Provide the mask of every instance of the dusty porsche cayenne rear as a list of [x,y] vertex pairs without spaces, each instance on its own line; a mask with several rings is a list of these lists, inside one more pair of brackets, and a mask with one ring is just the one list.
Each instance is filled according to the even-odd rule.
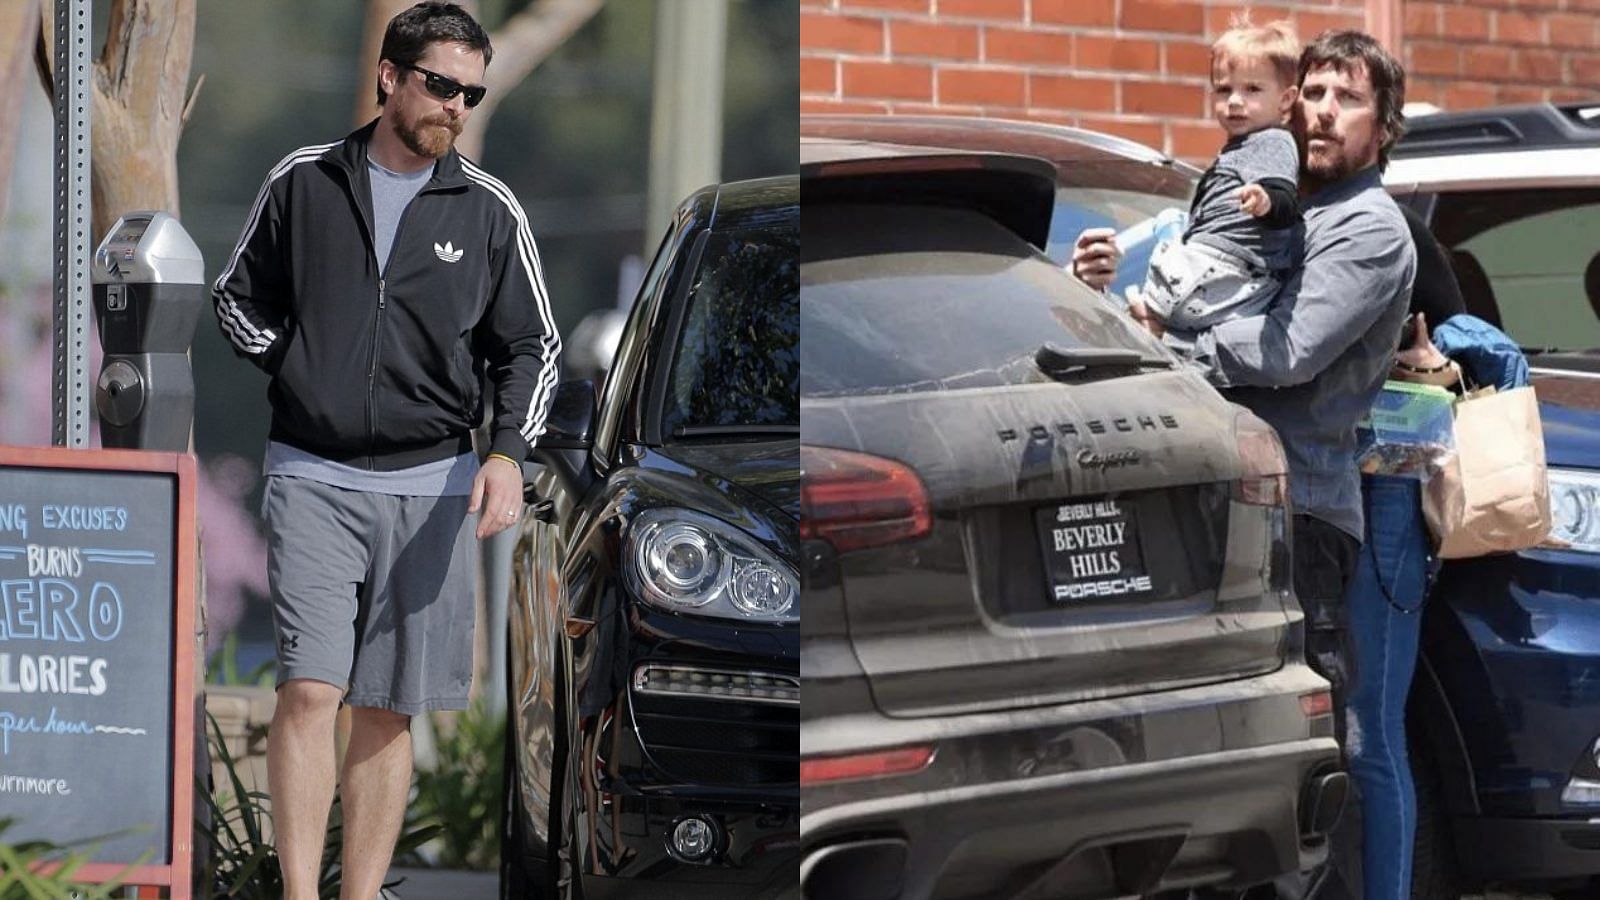
[[1044,258],[1056,169],[1031,157],[904,147],[833,138],[802,141],[801,389],[802,543],[802,887],[809,898],[1111,897],[1205,886],[1242,887],[1319,864],[1344,792],[1324,682],[1303,663],[1301,614],[1290,592],[1284,456],[1270,428],[1220,395],[1100,297]]

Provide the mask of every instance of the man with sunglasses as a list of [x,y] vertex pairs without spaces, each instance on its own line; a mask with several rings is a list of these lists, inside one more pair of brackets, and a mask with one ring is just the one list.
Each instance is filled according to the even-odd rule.
[[[408,717],[432,709],[466,709],[472,674],[476,541],[517,524],[522,507],[522,463],[544,426],[560,349],[537,252],[523,212],[509,189],[452,148],[467,118],[484,96],[483,75],[493,53],[486,32],[454,3],[424,2],[398,15],[387,26],[377,73],[378,119],[340,141],[296,150],[270,171],[213,292],[219,325],[236,350],[271,375],[272,410],[263,509],[269,532],[269,574],[277,639],[278,699],[269,737],[269,778],[287,900],[313,900],[335,782],[334,722],[341,701],[353,709],[343,773],[343,897],[374,897],[387,871],[409,794],[412,760]],[[484,418],[486,376],[494,407],[490,453],[480,464],[470,432]]]

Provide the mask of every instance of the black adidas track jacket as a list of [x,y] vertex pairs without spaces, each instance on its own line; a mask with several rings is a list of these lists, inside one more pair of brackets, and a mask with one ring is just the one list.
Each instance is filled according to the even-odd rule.
[[366,150],[376,121],[337,143],[297,149],[271,170],[256,199],[237,245],[213,288],[213,302],[220,328],[236,351],[271,374],[272,438],[341,463],[384,472],[445,458],[470,447],[469,431],[483,419],[483,375],[494,387],[492,450],[522,461],[542,429],[557,380],[560,346],[543,280],[539,256],[520,205],[507,187],[453,149],[437,163],[433,176],[403,212],[383,278],[375,256]]

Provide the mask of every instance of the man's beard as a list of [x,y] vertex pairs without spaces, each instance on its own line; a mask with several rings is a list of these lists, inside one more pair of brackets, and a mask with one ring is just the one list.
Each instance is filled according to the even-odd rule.
[[[1315,184],[1324,185],[1338,181],[1355,172],[1353,161],[1347,152],[1343,141],[1324,135],[1312,135],[1305,138],[1303,178]],[[1321,153],[1314,153],[1310,145],[1312,137],[1319,137],[1325,142]]]
[[419,156],[436,159],[445,155],[451,148],[455,139],[459,136],[463,126],[460,120],[443,116],[433,117],[424,116],[413,125],[400,124],[396,131],[403,144],[412,152]]

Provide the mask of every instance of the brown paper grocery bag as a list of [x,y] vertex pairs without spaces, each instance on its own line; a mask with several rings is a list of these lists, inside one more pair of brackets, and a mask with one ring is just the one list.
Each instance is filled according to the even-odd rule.
[[1423,510],[1440,558],[1462,558],[1525,549],[1543,542],[1552,526],[1543,437],[1534,388],[1523,387],[1501,392],[1490,390],[1469,394],[1456,403],[1454,425],[1456,450],[1424,484]]

